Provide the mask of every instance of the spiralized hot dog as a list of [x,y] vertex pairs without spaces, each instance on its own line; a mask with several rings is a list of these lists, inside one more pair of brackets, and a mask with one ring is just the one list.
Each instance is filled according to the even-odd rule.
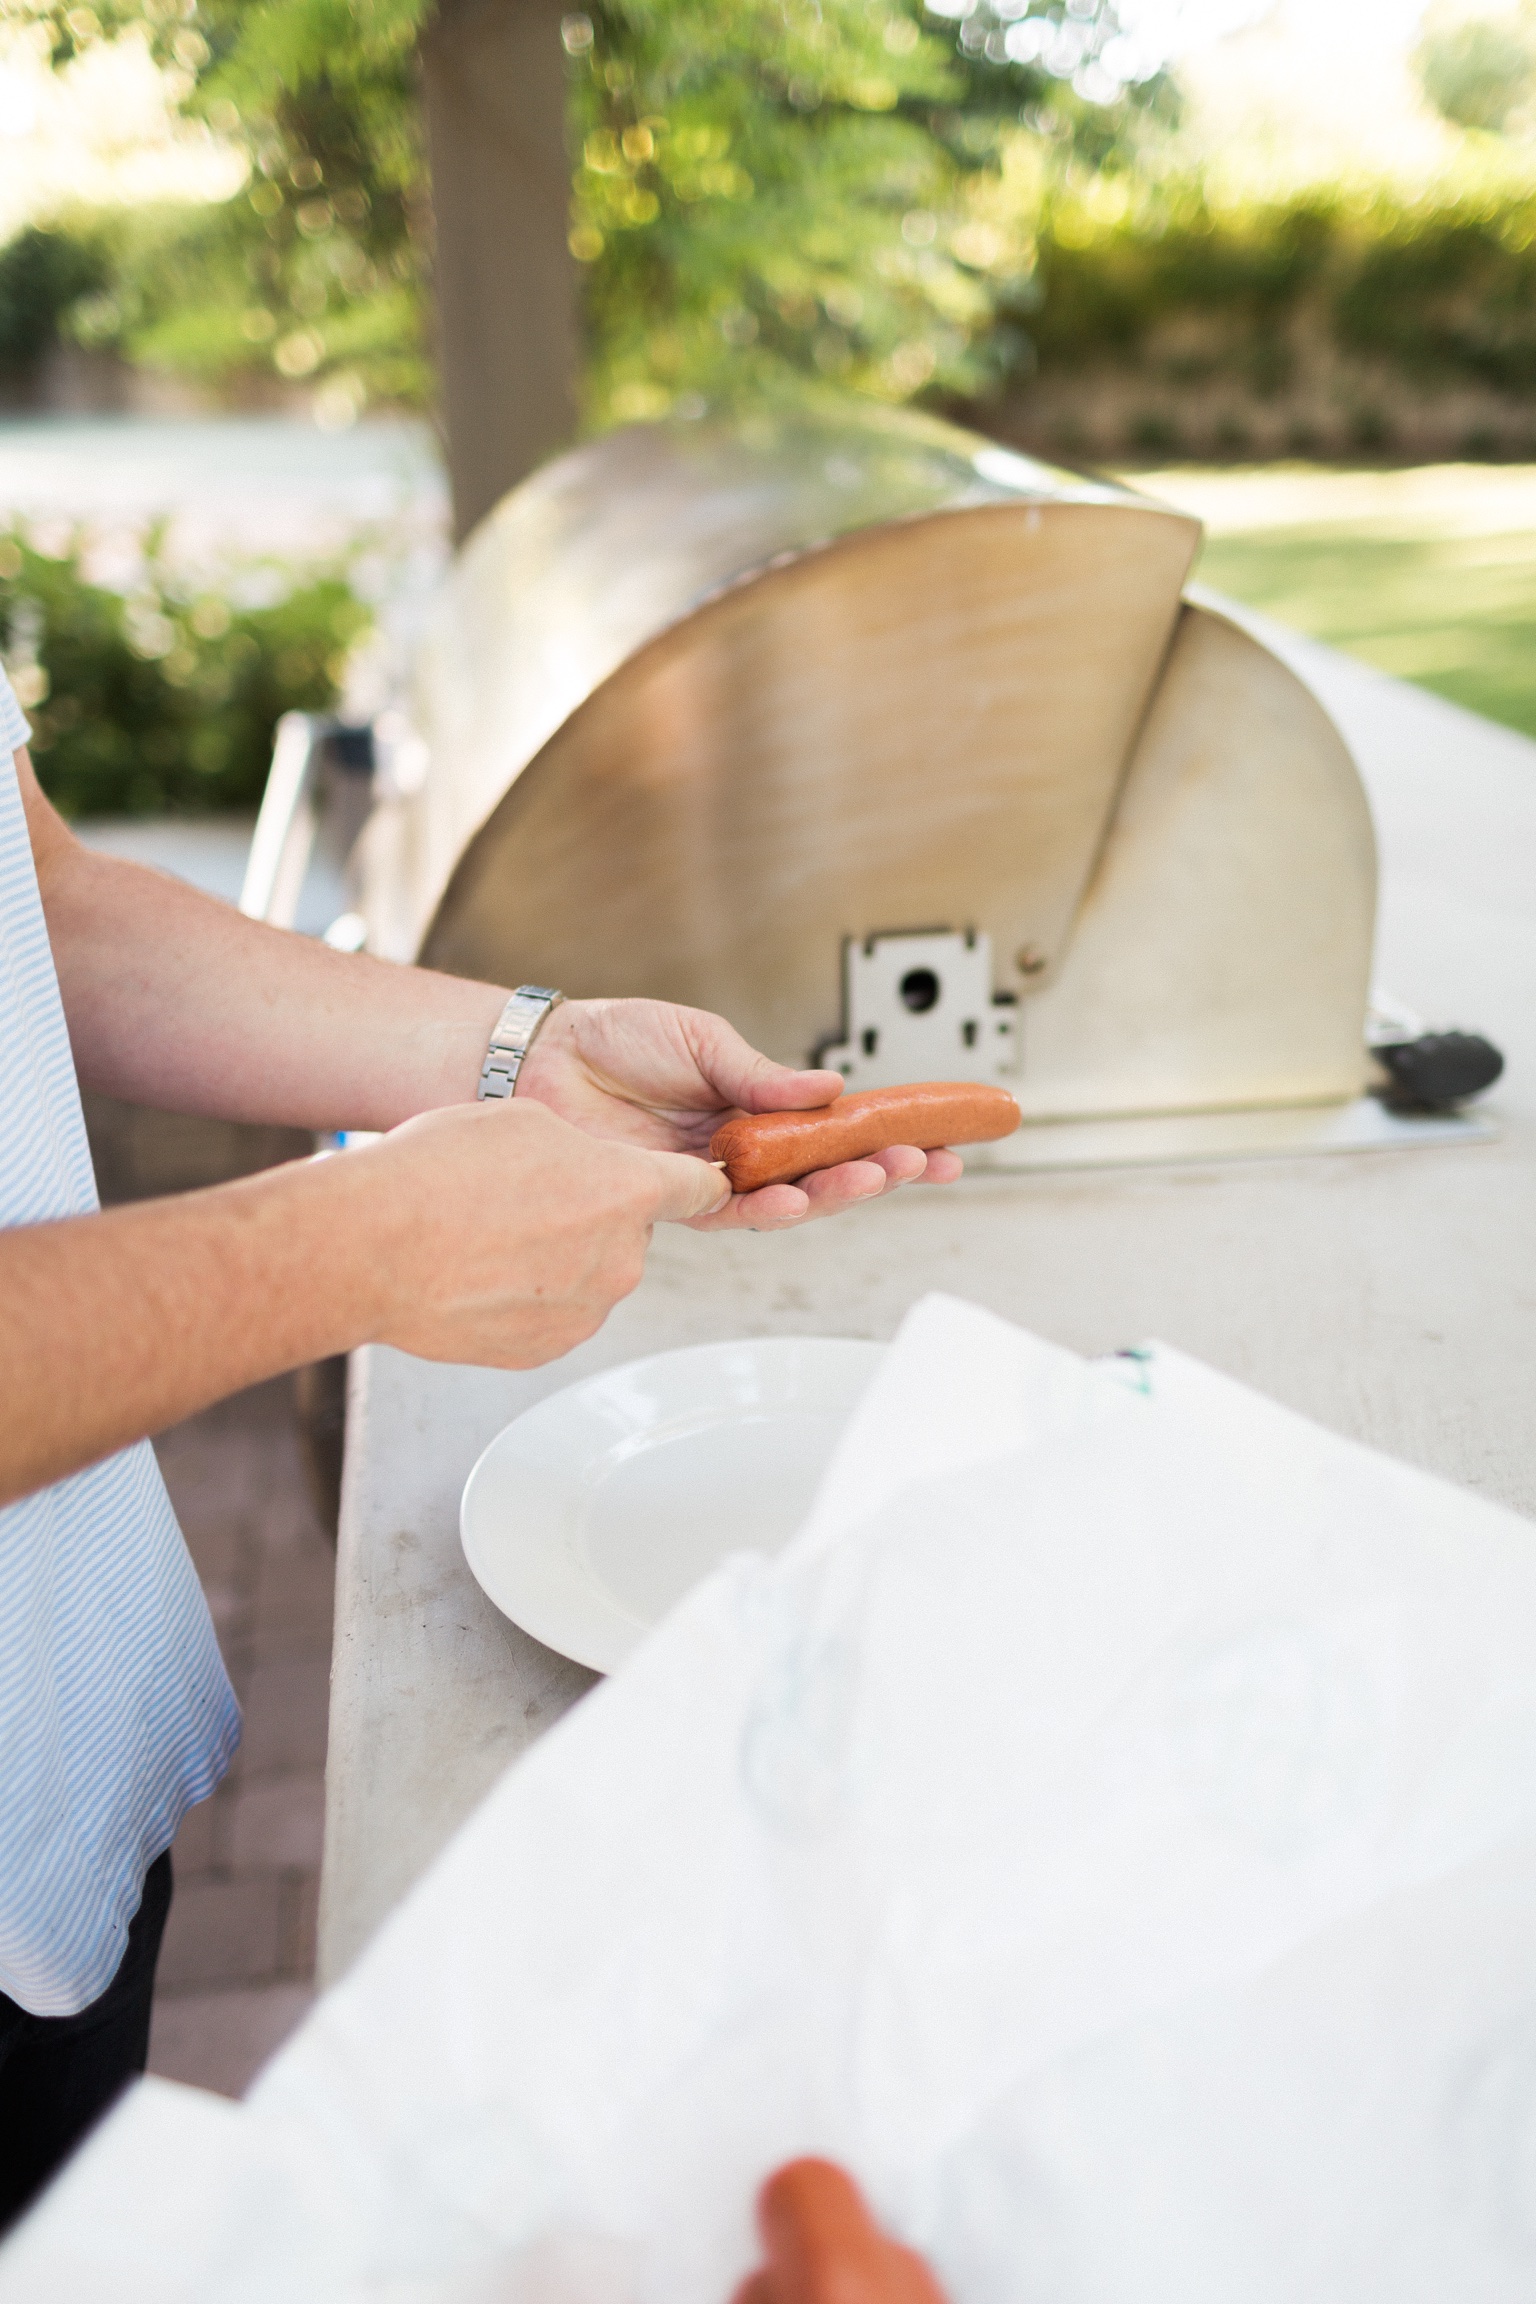
[[886,2236],[874,2222],[854,2180],[834,2162],[807,2158],[786,2165],[769,2177],[759,2196],[758,2217],[767,2263],[738,2289],[732,2304],[945,2304],[943,2293],[923,2258]]
[[924,1149],[1003,1138],[1020,1126],[1021,1114],[1015,1099],[1002,1088],[973,1082],[927,1082],[852,1093],[820,1108],[740,1116],[723,1124],[711,1138],[711,1158],[723,1164],[733,1192],[750,1192],[900,1144]]

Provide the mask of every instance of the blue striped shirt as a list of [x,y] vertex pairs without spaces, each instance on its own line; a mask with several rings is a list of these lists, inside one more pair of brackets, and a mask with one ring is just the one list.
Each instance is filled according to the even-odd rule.
[[[239,1718],[200,1587],[147,1441],[0,1511],[0,1990],[38,2016],[74,2014],[100,1995],[116,1972],[147,1867],[172,1840],[182,1815],[220,1782],[239,1739]],[[93,1212],[98,1203],[67,1032],[11,753],[30,734],[8,683],[0,672],[0,1229]]]

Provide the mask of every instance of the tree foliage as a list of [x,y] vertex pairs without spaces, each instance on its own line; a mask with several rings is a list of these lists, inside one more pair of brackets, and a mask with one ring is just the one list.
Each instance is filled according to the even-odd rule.
[[1527,109],[1536,90],[1536,13],[1528,6],[1491,16],[1470,18],[1434,13],[1427,23],[1415,57],[1421,84],[1431,103],[1449,122],[1467,128],[1502,134]]
[[[891,400],[982,392],[1025,353],[1031,247],[1015,226],[1021,176],[1116,164],[1166,101],[1166,87],[1124,32],[1109,0],[780,0],[599,0],[564,20],[572,83],[572,248],[583,266],[593,421],[838,384]],[[363,397],[418,401],[431,391],[425,300],[431,241],[414,48],[431,0],[100,0],[93,10],[42,0],[0,0],[0,12],[45,24],[60,64],[92,40],[141,30],[193,111],[246,151],[248,186],[223,208],[127,232],[115,289],[80,313],[77,332],[141,359],[215,374],[268,367]]]
[[[1061,5],[1033,20],[1049,34],[1029,55],[1008,51],[1002,17],[988,0],[948,0],[943,15],[889,0],[603,0],[566,20],[577,144],[571,246],[586,269],[590,412],[596,421],[840,387],[898,403],[919,395],[984,396],[1018,360],[1032,295],[1029,236],[1003,227],[1010,181],[1027,146],[1032,165],[1055,144],[1063,161],[1125,149],[1143,96],[1106,72],[1084,92],[1044,53],[1067,21]],[[1122,37],[1112,0],[1078,0],[1082,39],[1093,50]]]
[[901,401],[931,383],[963,391],[978,382],[977,343],[993,313],[986,275],[951,244],[963,208],[964,172],[932,126],[932,111],[959,93],[946,48],[904,13],[851,0],[750,1],[726,10],[703,0],[615,0],[566,25],[576,64],[576,113],[580,136],[571,245],[586,267],[594,414],[652,414],[678,398],[721,403],[826,379]]
[[52,0],[0,0],[0,18],[45,26],[59,67],[96,42],[132,32],[147,38],[182,106],[244,152],[250,168],[245,188],[221,207],[134,216],[106,225],[117,255],[112,293],[78,316],[75,334],[141,361],[216,377],[264,369],[288,380],[331,378],[361,406],[367,397],[409,403],[429,396],[430,370],[423,311],[427,247],[424,165],[416,90],[415,41],[428,0],[98,0],[94,8],[63,7]]

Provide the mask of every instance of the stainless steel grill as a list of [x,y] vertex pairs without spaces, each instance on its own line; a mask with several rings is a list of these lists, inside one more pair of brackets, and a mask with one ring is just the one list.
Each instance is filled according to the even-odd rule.
[[821,1053],[858,1086],[920,1076],[1004,1079],[1032,1125],[989,1157],[996,1164],[1406,1140],[1422,1127],[1363,1100],[1376,867],[1370,812],[1344,743],[1305,683],[1227,615],[1183,592],[1200,534],[1195,521],[1126,490],[1059,472],[924,417],[857,411],[721,430],[683,424],[621,431],[557,460],[509,495],[468,541],[443,591],[415,668],[416,747],[399,747],[359,849],[360,909],[372,949],[457,972],[562,985],[570,995],[648,994],[721,1010],[770,1053],[796,1062]]

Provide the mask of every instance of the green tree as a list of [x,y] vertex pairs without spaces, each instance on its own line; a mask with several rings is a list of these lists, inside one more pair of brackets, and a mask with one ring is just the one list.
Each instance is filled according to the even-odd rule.
[[[599,0],[564,20],[571,65],[574,160],[572,247],[584,267],[591,421],[840,385],[891,400],[979,393],[1026,353],[1032,250],[997,200],[1022,143],[1060,171],[1114,165],[1167,103],[1167,84],[1123,29],[1109,0],[800,0]],[[89,41],[141,26],[194,110],[248,153],[250,182],[225,208],[131,235],[118,290],[80,314],[80,329],[139,358],[213,373],[270,364],[287,377],[329,378],[356,395],[419,401],[431,390],[424,314],[429,236],[414,46],[431,0],[100,0],[93,11],[42,0],[0,0],[0,12],[46,22],[60,63]]]
[[1108,0],[1026,16],[1006,0],[951,0],[927,13],[887,0],[605,0],[566,21],[580,139],[571,245],[586,267],[593,417],[644,415],[678,403],[724,405],[831,384],[899,403],[922,393],[970,398],[987,393],[1019,358],[1031,292],[1029,241],[991,221],[1011,144],[1058,146],[1062,165],[1123,148],[1147,79]]
[[142,361],[214,376],[267,368],[290,380],[332,378],[357,398],[419,403],[431,394],[424,309],[427,240],[414,43],[429,0],[130,0],[98,0],[94,9],[56,5],[53,0],[0,0],[0,21],[42,23],[51,35],[54,63],[63,66],[91,44],[133,30],[145,34],[186,109],[245,152],[251,173],[243,190],[221,207],[131,217],[115,228],[117,267],[111,293],[75,316],[75,334]]
[[1529,9],[1493,17],[1466,19],[1432,17],[1414,57],[1423,90],[1436,109],[1452,123],[1476,130],[1503,133],[1536,92],[1536,24]]
[[565,24],[573,59],[578,149],[571,246],[586,268],[592,411],[596,418],[653,414],[676,401],[719,403],[831,381],[902,401],[931,383],[963,391],[979,380],[974,347],[992,312],[986,285],[949,244],[963,174],[925,115],[959,93],[947,46],[903,12],[856,0],[741,1],[728,8],[707,0],[612,0]]

